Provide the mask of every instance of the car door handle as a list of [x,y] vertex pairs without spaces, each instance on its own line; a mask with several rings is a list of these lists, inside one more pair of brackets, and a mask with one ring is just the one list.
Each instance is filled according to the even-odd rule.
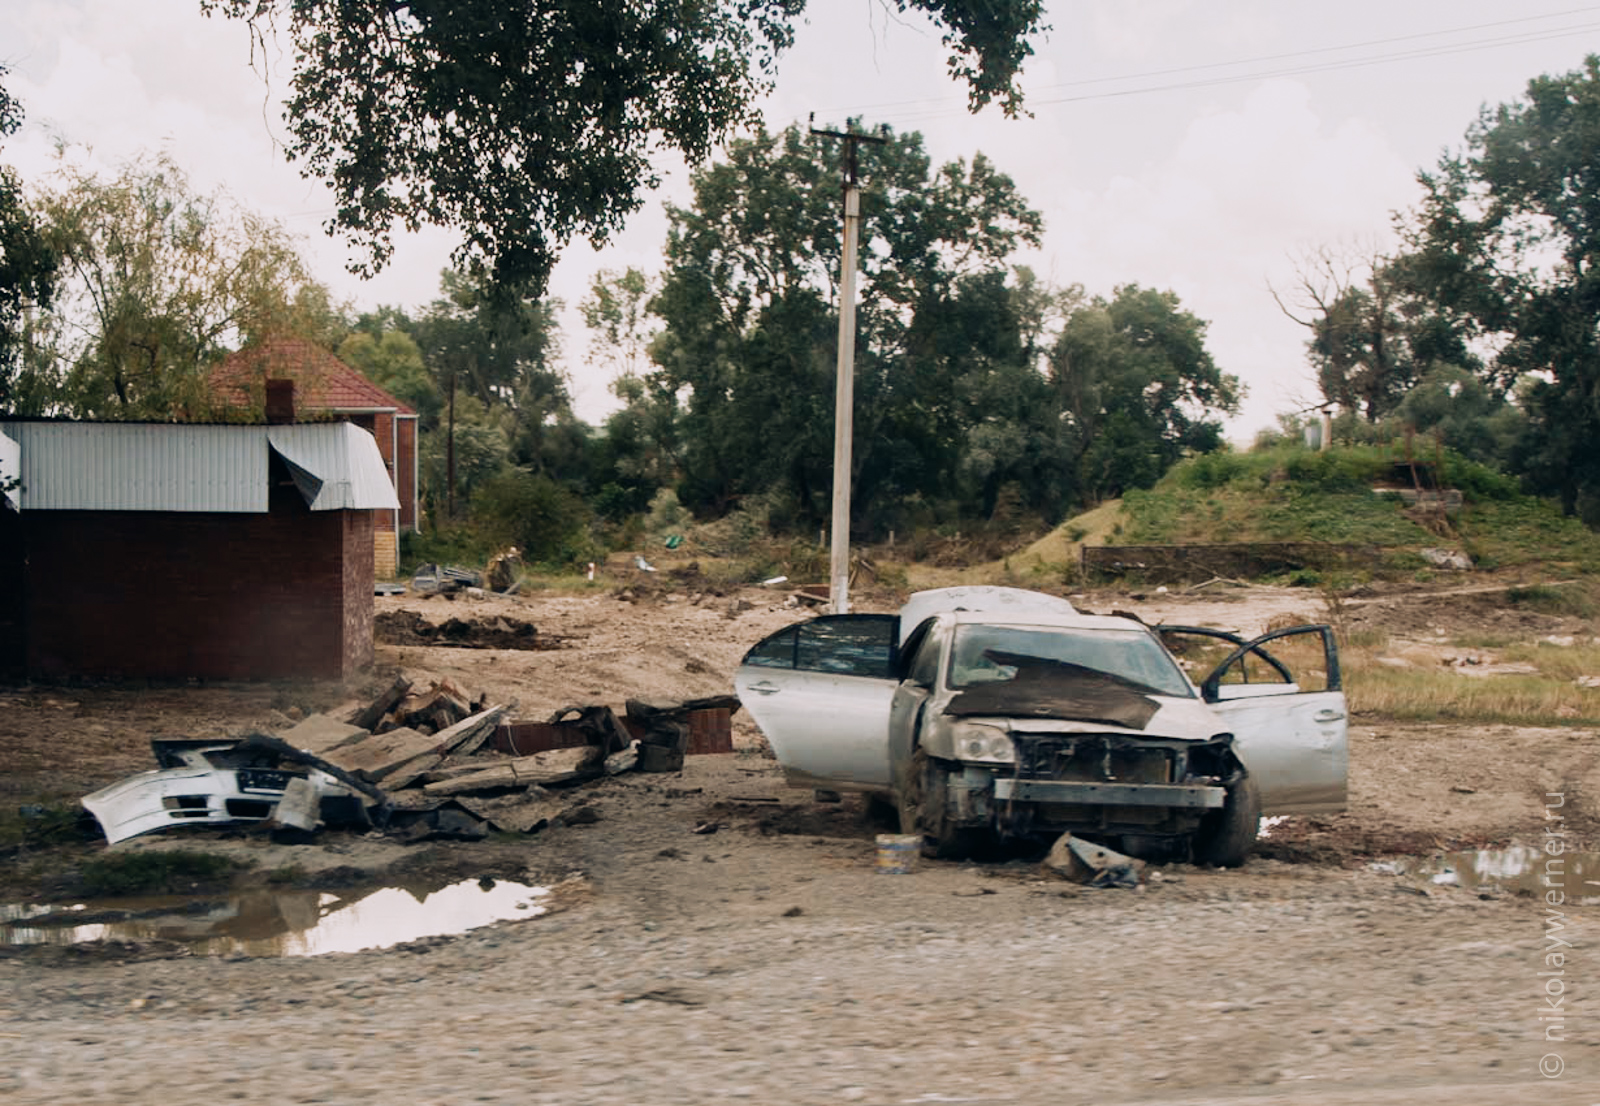
[[750,690],[763,695],[769,695],[775,693],[780,690],[778,686],[766,681],[750,685]]
[[1329,723],[1343,720],[1346,716],[1344,712],[1329,709],[1325,709],[1318,712],[1314,717],[1315,721],[1321,723]]

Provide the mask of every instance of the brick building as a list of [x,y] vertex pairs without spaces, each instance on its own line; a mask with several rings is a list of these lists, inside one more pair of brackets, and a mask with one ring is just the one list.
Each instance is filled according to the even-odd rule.
[[[419,514],[417,413],[317,344],[300,338],[280,337],[261,342],[227,356],[211,375],[212,398],[225,408],[242,409],[268,421],[347,421],[370,432],[376,441],[399,502],[398,510],[373,520],[375,570],[382,576],[393,576],[399,568],[399,534],[418,528]],[[292,401],[279,419],[269,409],[269,380],[292,382]]]
[[0,669],[39,678],[341,678],[371,663],[373,652],[373,518],[395,514],[399,505],[373,436],[347,423],[269,426],[0,421],[0,487],[19,476],[0,501]]

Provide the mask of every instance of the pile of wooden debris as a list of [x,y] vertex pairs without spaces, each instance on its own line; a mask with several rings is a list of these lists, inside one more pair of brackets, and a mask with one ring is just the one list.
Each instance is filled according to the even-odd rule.
[[567,789],[589,780],[630,771],[669,772],[681,770],[687,752],[732,752],[730,714],[740,704],[731,695],[672,704],[630,700],[620,718],[610,706],[592,704],[564,708],[544,722],[510,722],[515,703],[491,704],[444,681],[419,689],[402,676],[373,700],[310,716],[278,734],[218,739],[158,739],[151,744],[159,766],[84,797],[112,843],[140,834],[186,826],[257,826],[304,835],[327,825],[379,830],[410,840],[483,838],[492,831],[530,833],[556,821],[593,821],[594,812]]
[[446,679],[419,690],[403,675],[374,700],[325,715],[312,715],[279,735],[283,741],[383,790],[389,799],[386,830],[411,840],[485,837],[490,831],[535,832],[575,806],[563,800],[559,790],[590,779],[631,771],[670,772],[680,771],[691,740],[690,716],[737,710],[739,700],[730,696],[668,704],[629,700],[620,718],[610,706],[591,704],[564,708],[542,723],[511,723],[508,716],[517,704],[494,704],[463,692]]

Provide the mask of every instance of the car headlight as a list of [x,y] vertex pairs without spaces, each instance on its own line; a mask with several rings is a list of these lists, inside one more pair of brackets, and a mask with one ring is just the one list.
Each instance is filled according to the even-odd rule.
[[996,727],[963,721],[952,728],[952,737],[955,755],[961,760],[991,763],[1011,764],[1016,762],[1015,747],[1009,733]]

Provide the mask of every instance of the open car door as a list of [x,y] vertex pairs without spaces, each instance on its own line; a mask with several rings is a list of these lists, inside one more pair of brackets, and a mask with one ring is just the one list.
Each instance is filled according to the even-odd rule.
[[1211,628],[1162,626],[1157,630],[1185,667],[1221,658],[1199,684],[1203,698],[1235,737],[1236,749],[1258,787],[1264,814],[1332,813],[1346,809],[1348,766],[1347,711],[1332,628],[1325,625],[1307,625],[1274,631],[1248,641],[1235,634]]
[[888,744],[890,708],[897,685],[899,619],[896,615],[825,615],[785,628],[756,644],[745,656],[734,680],[739,699],[769,741],[792,785],[855,790],[888,790],[891,780]]

